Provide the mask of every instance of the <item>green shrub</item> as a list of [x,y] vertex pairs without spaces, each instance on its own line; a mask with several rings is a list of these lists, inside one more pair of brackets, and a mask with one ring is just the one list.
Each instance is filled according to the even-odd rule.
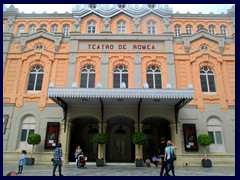
[[104,144],[108,142],[109,138],[107,134],[103,133],[97,133],[99,134],[94,134],[93,137],[93,142],[97,144]]
[[32,148],[31,157],[32,159],[33,150],[35,145],[36,145],[40,144],[41,140],[41,135],[33,133],[34,134],[29,135],[27,139],[27,143],[31,145],[33,145]]
[[132,137],[132,140],[133,144],[143,145],[147,143],[148,142],[148,138],[146,134],[142,132],[136,132],[138,133],[134,133]]

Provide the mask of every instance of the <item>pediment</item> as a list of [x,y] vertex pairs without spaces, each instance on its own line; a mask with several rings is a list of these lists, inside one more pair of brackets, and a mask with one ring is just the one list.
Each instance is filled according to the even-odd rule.
[[22,33],[20,37],[21,47],[21,51],[24,51],[25,47],[27,42],[32,41],[39,38],[44,38],[48,40],[53,41],[55,45],[55,50],[57,53],[61,40],[62,42],[63,36],[63,34],[62,33],[54,34],[49,33],[45,30],[43,29],[39,29],[38,31],[34,33],[29,35],[28,33]]

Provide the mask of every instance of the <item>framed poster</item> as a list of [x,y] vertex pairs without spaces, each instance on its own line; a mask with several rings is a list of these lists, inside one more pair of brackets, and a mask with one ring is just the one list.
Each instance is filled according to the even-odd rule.
[[198,151],[198,145],[196,133],[196,125],[194,124],[183,124],[183,133],[184,137],[185,151]]
[[58,142],[59,129],[60,123],[56,122],[48,122],[47,124],[46,135],[45,140],[45,144],[44,148],[47,149],[55,149],[56,146]]

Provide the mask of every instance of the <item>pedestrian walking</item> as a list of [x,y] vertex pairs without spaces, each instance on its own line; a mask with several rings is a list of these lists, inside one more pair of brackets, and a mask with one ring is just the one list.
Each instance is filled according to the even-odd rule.
[[164,161],[166,161],[168,166],[169,166],[167,171],[166,174],[167,176],[171,176],[169,174],[170,171],[172,171],[172,175],[175,176],[174,167],[174,162],[171,158],[171,154],[173,154],[175,148],[176,149],[177,149],[177,145],[176,147],[169,139],[167,142],[167,147],[165,148],[165,152]]
[[165,137],[161,137],[160,142],[161,140],[159,148],[159,152],[161,160],[162,166],[161,164],[160,176],[164,176],[164,170],[165,168],[165,173],[167,173],[168,169],[167,170],[167,165],[166,161],[164,161],[165,150],[166,146]]
[[57,167],[58,167],[59,175],[59,176],[63,176],[62,171],[62,165],[63,161],[62,152],[62,148],[61,150],[62,144],[60,143],[58,143],[57,146],[54,151],[53,160],[54,158],[53,165],[53,176],[56,176],[55,173]]
[[22,154],[19,160],[18,165],[18,174],[21,174],[23,170],[23,166],[26,165],[26,154],[27,154],[26,150],[22,150]]

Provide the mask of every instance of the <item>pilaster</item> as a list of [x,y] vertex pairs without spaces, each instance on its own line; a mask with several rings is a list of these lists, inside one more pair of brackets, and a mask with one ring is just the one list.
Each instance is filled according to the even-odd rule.
[[64,123],[63,120],[60,124],[59,140],[60,143],[62,143],[62,147],[63,155],[64,162],[68,163],[69,146],[70,139],[70,135],[71,123],[66,123],[66,130],[64,133]]
[[134,88],[142,88],[142,81],[141,66],[141,54],[136,52],[135,54],[134,52]]

